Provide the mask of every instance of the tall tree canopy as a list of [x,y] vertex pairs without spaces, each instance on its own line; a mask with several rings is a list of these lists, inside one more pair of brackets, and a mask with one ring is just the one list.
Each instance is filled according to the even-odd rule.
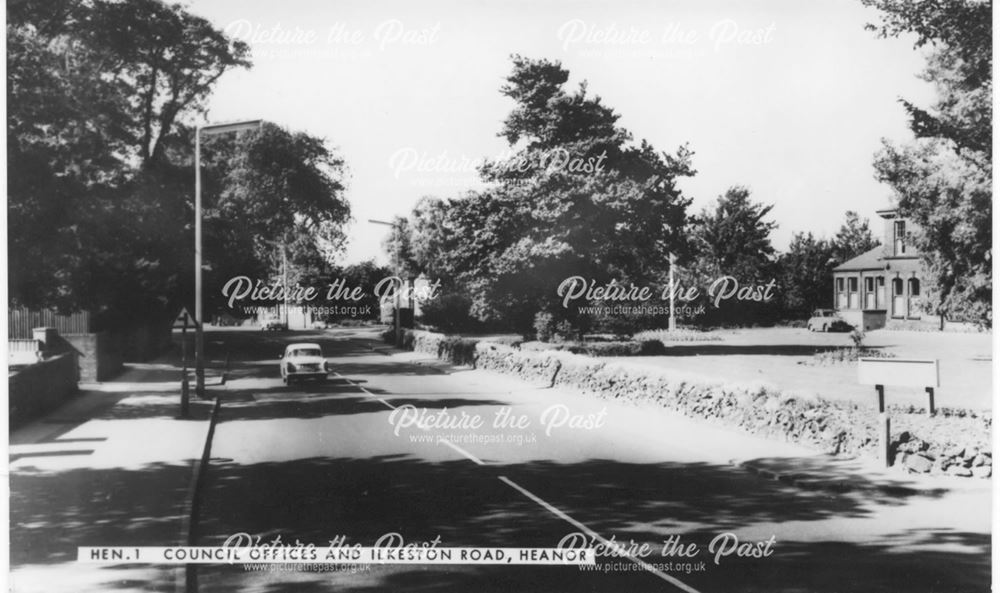
[[8,67],[8,203],[11,300],[31,306],[52,306],[65,310],[85,308],[98,313],[98,319],[114,323],[166,311],[184,283],[180,273],[191,249],[180,244],[190,226],[190,131],[180,120],[198,114],[216,79],[229,68],[249,66],[246,45],[228,38],[203,19],[187,13],[182,7],[153,0],[126,3],[97,0],[55,0],[51,2],[16,2],[7,5]]
[[[668,252],[681,249],[688,200],[676,186],[678,178],[694,174],[686,146],[671,154],[655,151],[647,142],[634,143],[630,133],[617,125],[619,116],[598,97],[588,93],[586,83],[568,91],[569,72],[557,62],[513,56],[513,70],[500,92],[515,102],[499,133],[510,145],[509,157],[486,163],[480,172],[491,187],[458,200],[422,202],[411,221],[413,253],[422,269],[452,274],[454,284],[469,293],[474,315],[482,320],[505,320],[515,327],[528,328],[537,311],[557,308],[555,290],[562,279],[575,274],[603,282],[645,283],[659,279],[667,269]],[[560,315],[574,317],[574,312],[559,310]]]
[[875,237],[871,230],[867,219],[862,220],[856,211],[846,211],[845,220],[832,240],[833,256],[840,264],[878,246],[879,242]]
[[[753,201],[749,188],[735,185],[719,196],[713,207],[708,207],[692,219],[689,232],[693,259],[685,266],[682,278],[685,284],[700,289],[703,303],[709,303],[709,290],[713,283],[726,276],[732,277],[743,286],[763,285],[775,279],[775,265],[776,253],[771,241],[771,233],[778,225],[768,218],[774,206]],[[742,302],[731,300],[721,302],[719,306],[706,306],[707,315],[701,323],[732,323],[743,324],[760,322],[772,312],[776,302]]]
[[790,319],[802,319],[808,317],[814,308],[832,308],[833,269],[840,260],[836,255],[838,249],[833,241],[814,237],[812,233],[795,233],[786,252],[782,253],[778,259],[780,295],[780,301],[783,315]]
[[901,146],[885,141],[873,160],[877,178],[893,187],[901,214],[913,220],[918,226],[911,239],[922,254],[932,281],[925,291],[924,305],[931,312],[946,317],[970,320],[989,326],[992,321],[992,1],[944,0],[924,2],[913,0],[862,0],[881,11],[882,23],[868,27],[883,36],[914,35],[917,47],[929,47],[928,62],[922,77],[936,87],[937,100],[926,109],[903,100],[916,140]]
[[692,220],[691,235],[696,258],[702,262],[700,268],[714,275],[726,274],[744,278],[749,281],[761,278],[761,271],[765,271],[776,253],[769,237],[778,224],[766,219],[774,207],[752,201],[750,189],[740,186],[733,186],[717,199],[714,207],[706,208]]
[[[248,47],[177,5],[159,1],[55,0],[48,2],[16,2],[7,5],[8,65],[8,188],[10,299],[16,304],[95,312],[99,323],[107,326],[172,317],[179,305],[191,303],[193,268],[193,161],[194,127],[216,82],[228,69],[249,67]],[[316,260],[317,252],[336,253],[343,245],[342,227],[350,215],[341,183],[343,163],[320,139],[267,124],[259,133],[222,137],[205,142],[204,165],[206,296],[211,308],[213,283],[229,274],[266,274],[274,267],[275,243],[287,244],[300,268]]]
[[[342,228],[350,219],[350,207],[344,195],[345,162],[323,140],[304,132],[293,132],[266,122],[259,131],[213,137],[205,144],[203,157],[205,190],[203,203],[206,245],[203,254],[209,264],[204,285],[214,288],[222,286],[231,275],[250,275],[264,278],[282,275],[287,265],[289,283],[324,284],[334,268],[335,259],[342,253],[346,238]],[[216,290],[209,294],[211,306],[220,306],[224,300]]]

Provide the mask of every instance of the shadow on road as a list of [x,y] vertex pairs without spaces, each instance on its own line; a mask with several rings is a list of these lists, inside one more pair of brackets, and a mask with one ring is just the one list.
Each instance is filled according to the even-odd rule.
[[[677,561],[657,554],[666,536],[679,533],[702,549],[698,559],[708,561],[705,572],[669,573],[701,591],[968,591],[988,588],[990,539],[988,535],[945,530],[903,530],[880,538],[881,544],[793,541],[794,531],[781,529],[779,524],[874,517],[881,509],[936,496],[914,493],[907,496],[831,494],[798,489],[778,482],[762,481],[732,467],[707,464],[632,464],[600,459],[568,464],[537,462],[497,466],[476,466],[467,461],[429,462],[403,454],[368,458],[314,458],[244,465],[229,462],[212,465],[206,487],[202,545],[215,545],[237,532],[325,546],[330,539],[343,534],[349,544],[372,545],[383,533],[400,532],[409,541],[430,541],[440,535],[442,546],[552,547],[575,528],[502,483],[497,476],[507,477],[603,535],[621,541],[649,542],[657,551],[647,562]],[[608,591],[673,590],[668,584],[648,574],[612,570],[607,576],[565,567],[396,567],[376,567],[364,577],[270,574],[265,578],[237,567],[203,568],[203,591],[286,590],[291,578],[297,591],[333,591],[419,590],[426,591]],[[726,531],[741,535],[759,524],[778,524],[773,556],[762,559],[723,558],[716,567],[707,548],[714,537]]]
[[[314,419],[333,416],[374,413],[383,413],[390,410],[385,404],[373,398],[356,386],[344,383],[338,384],[309,384],[309,392],[296,391],[296,387],[278,387],[227,392],[225,396],[225,402],[219,417],[220,424],[250,420],[285,419]],[[474,406],[501,406],[509,404],[503,401],[489,399],[459,398],[449,394],[449,397],[430,397],[422,398],[385,396],[384,400],[392,406],[399,407],[407,404],[426,409],[452,409]]]
[[187,512],[185,502],[192,469],[189,463],[153,463],[134,469],[108,469],[78,468],[61,471],[35,471],[20,469],[11,473],[10,524],[10,559],[12,567],[24,564],[75,562],[78,546],[162,546],[179,543],[182,524]]

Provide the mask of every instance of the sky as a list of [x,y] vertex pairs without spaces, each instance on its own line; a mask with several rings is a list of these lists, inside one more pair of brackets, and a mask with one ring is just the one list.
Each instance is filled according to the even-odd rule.
[[511,70],[511,54],[559,60],[570,73],[570,88],[582,82],[620,115],[619,124],[660,151],[672,152],[685,143],[694,152],[695,176],[679,183],[697,213],[733,185],[749,186],[754,200],[775,205],[770,216],[779,225],[772,236],[775,247],[783,251],[794,233],[806,230],[828,238],[837,231],[847,210],[856,210],[879,231],[875,210],[890,204],[891,190],[873,178],[872,158],[884,137],[900,143],[911,138],[900,97],[925,106],[933,100],[931,85],[917,78],[925,60],[910,38],[882,40],[863,28],[879,15],[856,0],[583,0],[431,1],[209,0],[191,2],[188,8],[252,47],[253,68],[224,73],[209,102],[209,121],[260,118],[326,139],[348,164],[347,195],[353,213],[345,264],[371,258],[386,262],[381,243],[389,229],[367,222],[407,215],[422,196],[453,197],[481,186],[473,166],[504,153],[507,142],[496,135],[514,103],[498,91]]

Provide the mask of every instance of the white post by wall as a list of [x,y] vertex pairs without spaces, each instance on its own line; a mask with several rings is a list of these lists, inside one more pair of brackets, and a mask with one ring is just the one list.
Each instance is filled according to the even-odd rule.
[[669,322],[668,327],[669,331],[674,331],[676,328],[675,311],[675,299],[674,268],[676,261],[676,257],[672,252],[669,256],[669,305],[670,309],[669,316]]

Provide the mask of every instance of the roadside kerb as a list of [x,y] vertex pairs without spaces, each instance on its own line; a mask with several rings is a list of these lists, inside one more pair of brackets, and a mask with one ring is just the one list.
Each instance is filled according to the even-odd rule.
[[[198,535],[197,526],[200,517],[201,491],[211,454],[211,449],[222,401],[221,394],[216,394],[216,399],[211,414],[201,457],[192,463],[191,483],[186,498],[185,507],[188,511],[182,528],[181,545],[186,546],[195,546]],[[194,593],[198,591],[197,578],[197,565],[189,564],[184,566],[182,578],[179,570],[175,584],[175,592],[180,593]]]

